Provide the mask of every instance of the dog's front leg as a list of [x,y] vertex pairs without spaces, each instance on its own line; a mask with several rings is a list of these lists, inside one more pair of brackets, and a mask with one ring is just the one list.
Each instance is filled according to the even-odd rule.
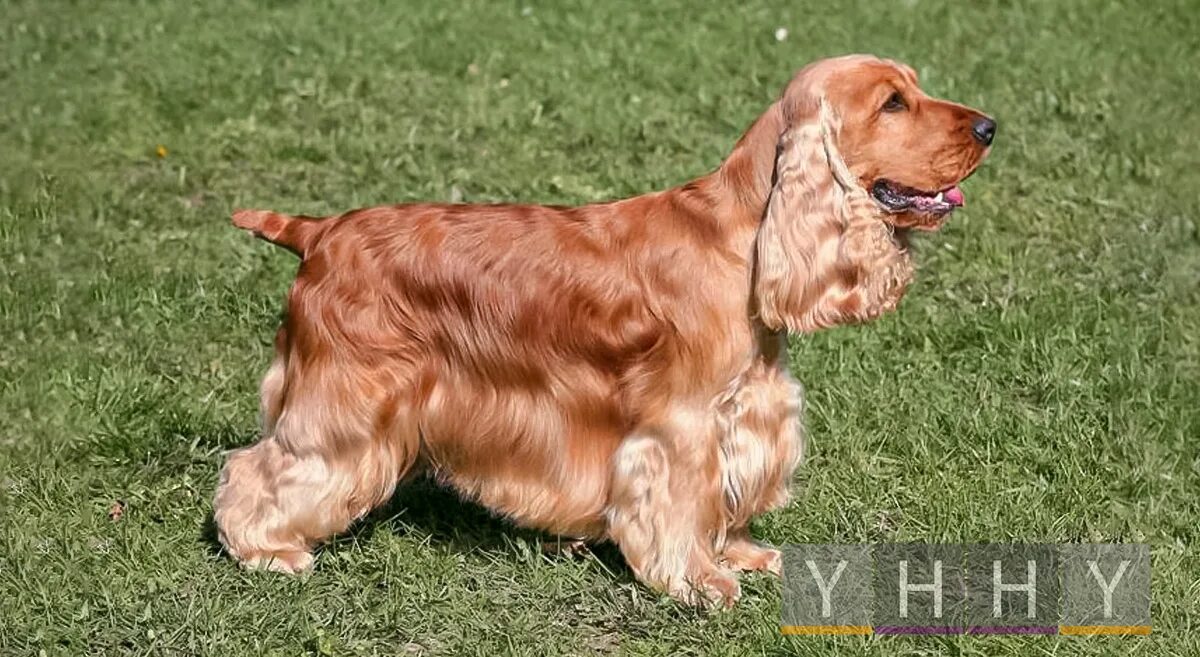
[[782,360],[755,366],[745,373],[735,393],[724,406],[722,417],[725,430],[722,435],[720,451],[722,478],[729,521],[728,535],[720,556],[721,562],[738,571],[766,571],[779,575],[782,569],[782,556],[779,550],[751,539],[748,525],[754,517],[786,504],[793,473],[803,456],[804,434],[802,427],[803,389],[787,372]]
[[719,470],[716,422],[706,414],[703,420],[674,425],[669,429],[644,429],[626,437],[614,456],[611,488],[607,515],[609,537],[616,542],[636,576],[646,584],[688,604],[732,605],[741,594],[736,574],[717,562],[716,545],[723,542],[724,526]]

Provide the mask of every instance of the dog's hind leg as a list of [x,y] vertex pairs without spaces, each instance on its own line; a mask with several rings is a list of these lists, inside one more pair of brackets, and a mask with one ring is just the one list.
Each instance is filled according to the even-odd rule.
[[287,572],[305,571],[313,564],[312,547],[347,528],[350,523],[390,497],[399,478],[412,466],[418,453],[419,431],[407,408],[402,408],[395,394],[370,394],[381,386],[345,385],[339,390],[329,390],[329,378],[315,377],[326,389],[316,392],[289,390],[272,432],[255,445],[231,453],[222,472],[213,510],[221,543],[240,562],[247,566]]

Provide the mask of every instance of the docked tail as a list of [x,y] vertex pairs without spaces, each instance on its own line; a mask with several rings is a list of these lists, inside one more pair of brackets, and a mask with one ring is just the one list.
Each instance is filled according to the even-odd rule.
[[235,226],[250,231],[259,238],[288,249],[302,258],[324,231],[327,223],[321,218],[288,215],[266,210],[239,210],[233,213],[232,222]]

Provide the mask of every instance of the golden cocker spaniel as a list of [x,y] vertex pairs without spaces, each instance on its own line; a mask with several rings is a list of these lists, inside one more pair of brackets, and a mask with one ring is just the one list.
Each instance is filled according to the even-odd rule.
[[418,204],[361,209],[330,218],[295,217],[268,211],[237,211],[233,223],[300,255],[301,262],[261,391],[262,440],[228,455],[214,504],[221,543],[243,564],[290,572],[310,568],[313,548],[389,498],[400,480],[422,471],[514,522],[569,537],[616,542],[638,579],[685,602],[733,604],[740,592],[735,570],[779,570],[780,552],[750,539],[749,520],[788,501],[789,482],[803,454],[802,389],[786,369],[785,335],[869,320],[895,307],[914,273],[905,235],[911,229],[936,229],[964,199],[958,186],[988,153],[996,122],[976,110],[926,96],[909,66],[858,54],[815,62],[799,72],[716,171],[674,189],[585,207]]

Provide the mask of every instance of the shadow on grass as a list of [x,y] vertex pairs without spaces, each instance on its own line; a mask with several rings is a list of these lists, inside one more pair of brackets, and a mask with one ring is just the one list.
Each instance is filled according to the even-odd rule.
[[[128,398],[76,449],[90,461],[126,472],[144,487],[160,486],[190,470],[205,478],[212,476],[211,484],[215,493],[216,473],[229,450],[254,444],[258,434],[254,428],[183,408],[161,395],[147,395]],[[418,477],[399,486],[393,498],[329,542],[335,550],[354,550],[353,544],[367,541],[379,530],[417,536],[422,542],[457,553],[490,553],[495,559],[517,561],[526,558],[527,546],[553,560],[570,560],[581,553],[577,550],[554,550],[555,544],[570,544],[570,537],[560,537],[520,527],[426,477]],[[615,546],[605,543],[590,546],[588,552],[609,572],[623,581],[632,581],[632,575]],[[211,554],[226,556],[219,540],[215,522],[210,510],[197,538]]]
[[[353,550],[353,544],[366,542],[378,531],[390,531],[403,534],[416,534],[433,547],[443,546],[456,553],[487,552],[516,562],[521,559],[519,544],[532,544],[535,550],[545,546],[546,559],[569,560],[574,557],[566,551],[558,552],[552,546],[569,543],[571,539],[520,527],[477,504],[462,499],[456,492],[425,477],[421,477],[401,485],[388,503],[373,511],[345,532],[334,537],[323,549]],[[622,582],[635,581],[616,545],[605,542],[588,545],[587,553]],[[218,539],[214,520],[211,512],[206,521],[201,538],[213,552],[225,556]]]

